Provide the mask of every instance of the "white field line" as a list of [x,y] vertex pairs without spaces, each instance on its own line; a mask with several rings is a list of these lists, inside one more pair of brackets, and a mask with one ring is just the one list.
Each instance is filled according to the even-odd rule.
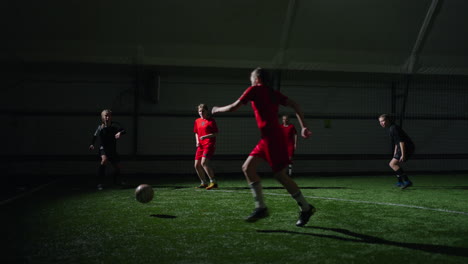
[[[468,212],[457,211],[445,209],[433,208],[412,205],[398,204],[394,203],[376,202],[368,201],[356,200],[337,198],[326,197],[310,196],[305,196],[303,197],[315,199],[330,200],[347,202],[358,203],[370,204],[379,205],[391,206],[411,208],[418,209],[434,211],[449,213],[456,214],[468,215]],[[219,192],[242,193],[249,193],[251,192],[247,192],[228,190],[215,190],[213,191]],[[268,193],[264,193],[264,195],[279,196],[291,196],[288,194]]]

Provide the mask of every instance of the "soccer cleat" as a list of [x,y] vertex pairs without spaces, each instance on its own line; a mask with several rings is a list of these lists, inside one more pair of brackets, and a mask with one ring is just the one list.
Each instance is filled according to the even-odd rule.
[[206,184],[201,184],[198,186],[194,188],[203,189],[208,187],[208,185]]
[[299,218],[297,222],[296,221],[296,226],[301,227],[302,227],[308,223],[311,216],[316,212],[316,208],[311,205],[310,204],[310,209],[306,211],[301,211],[299,214]]
[[401,189],[405,189],[412,186],[414,184],[410,181],[405,181],[401,187]]
[[245,221],[250,222],[255,222],[263,218],[265,218],[269,216],[268,210],[265,206],[265,208],[255,208],[253,212],[245,219]]
[[393,186],[397,187],[401,187],[400,188],[405,184],[402,182],[398,182]]
[[206,186],[206,190],[217,189],[218,188],[218,184],[213,182],[211,182],[208,186],[207,188]]
[[100,190],[98,191],[103,190],[103,185],[102,184],[98,184],[97,187],[97,189]]

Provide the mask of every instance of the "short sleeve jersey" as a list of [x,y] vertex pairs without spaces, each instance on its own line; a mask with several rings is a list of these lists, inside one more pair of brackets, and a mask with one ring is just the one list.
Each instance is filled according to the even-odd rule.
[[289,124],[288,126],[281,125],[282,128],[284,132],[288,146],[294,146],[295,138],[296,133],[297,135],[297,131],[294,125],[293,124]]
[[287,97],[278,91],[271,91],[269,87],[262,85],[250,86],[252,87],[247,88],[239,99],[241,103],[246,104],[250,101],[254,112],[257,124],[262,136],[268,136],[269,132],[268,131],[273,128],[279,128],[280,125],[277,120],[278,118],[279,105],[286,105],[288,97]]
[[115,135],[119,132],[121,132],[121,134],[125,134],[126,132],[119,123],[115,122],[113,122],[108,126],[99,125],[95,131],[92,143],[93,145],[96,138],[97,137],[100,141],[101,147],[110,151],[116,149],[116,140]]
[[208,135],[209,134],[218,133],[218,128],[215,119],[211,118],[205,119],[201,118],[197,118],[199,119],[196,119],[194,124],[194,128],[193,132],[197,134],[199,139],[199,143],[202,145],[214,145],[216,142],[216,137],[206,138],[202,140],[199,138],[202,136]]
[[392,141],[392,145],[397,145],[398,150],[400,148],[399,143],[402,142],[403,142],[408,145],[409,148],[414,147],[414,144],[412,140],[411,139],[402,128],[395,124],[392,124],[389,128],[389,135]]

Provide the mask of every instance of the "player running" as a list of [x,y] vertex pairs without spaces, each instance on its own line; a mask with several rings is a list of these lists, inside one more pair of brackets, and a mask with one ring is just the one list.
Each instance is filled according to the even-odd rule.
[[[216,137],[218,132],[218,128],[215,120],[211,117],[206,104],[201,104],[197,107],[200,118],[196,119],[194,125],[194,130],[196,142],[196,147],[195,162],[194,166],[201,183],[197,188],[205,188],[210,190],[218,187],[213,170],[210,165],[210,161],[215,151]],[[206,174],[210,180],[209,185],[206,180]]]
[[117,152],[116,144],[117,140],[126,132],[119,123],[112,121],[112,110],[106,109],[101,112],[101,119],[102,123],[98,126],[93,136],[89,149],[93,150],[96,149],[94,145],[97,137],[100,141],[99,154],[101,158],[101,162],[98,171],[98,178],[99,182],[97,186],[98,190],[103,190],[103,181],[105,176],[105,172],[106,166],[110,163],[114,168],[114,173],[113,180],[114,184],[117,184],[117,179],[120,175],[120,158]]
[[306,201],[297,184],[286,173],[286,168],[289,163],[286,141],[283,132],[277,119],[278,115],[279,105],[287,106],[293,108],[301,126],[301,134],[304,138],[308,138],[311,134],[305,123],[303,113],[298,104],[281,93],[268,86],[268,78],[267,73],[263,68],[258,68],[251,72],[250,80],[252,86],[246,89],[240,98],[231,104],[221,107],[213,107],[212,112],[213,114],[221,112],[231,112],[246,104],[250,101],[255,114],[256,122],[261,134],[261,138],[244,163],[242,169],[250,186],[255,202],[255,209],[245,220],[249,222],[254,222],[269,215],[262,192],[261,180],[256,170],[259,164],[264,161],[268,162],[274,173],[275,178],[281,183],[297,202],[301,211],[296,225],[301,227],[308,223],[311,216],[315,213],[316,209]]
[[389,164],[389,165],[396,174],[398,181],[395,186],[405,189],[413,185],[401,167],[401,163],[405,162],[411,157],[415,150],[415,146],[413,142],[403,129],[394,123],[390,117],[386,114],[379,115],[379,122],[382,127],[387,129],[392,142],[392,146],[394,146],[393,157]]

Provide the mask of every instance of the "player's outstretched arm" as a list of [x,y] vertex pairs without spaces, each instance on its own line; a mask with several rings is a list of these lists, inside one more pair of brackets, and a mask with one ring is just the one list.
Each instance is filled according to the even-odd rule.
[[242,104],[240,100],[237,100],[231,104],[224,106],[221,107],[215,106],[212,108],[212,114],[215,114],[221,112],[233,112],[235,111],[242,106]]
[[295,110],[296,116],[297,118],[301,127],[301,136],[304,138],[309,138],[312,133],[307,127],[307,125],[305,121],[303,112],[301,108],[298,103],[297,103],[293,100],[288,98],[286,105],[286,106],[290,107]]

